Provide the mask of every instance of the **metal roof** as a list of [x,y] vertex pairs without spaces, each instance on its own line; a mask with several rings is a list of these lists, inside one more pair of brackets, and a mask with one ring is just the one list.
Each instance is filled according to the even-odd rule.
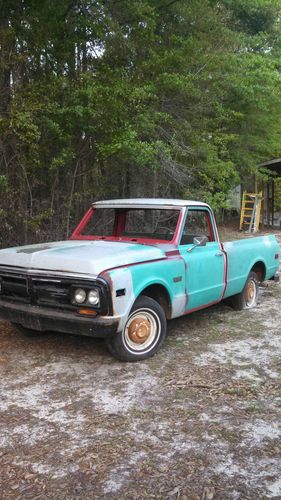
[[269,160],[258,165],[259,166],[270,166],[277,163],[281,163],[281,158],[274,158],[276,159]]
[[273,171],[274,172],[280,176],[281,176],[281,158],[276,158],[265,162],[258,165],[258,167],[263,167]]
[[135,207],[142,208],[147,207],[162,208],[160,207],[170,208],[188,206],[208,206],[207,204],[202,202],[189,200],[156,198],[132,198],[130,199],[118,199],[98,201],[93,203],[92,205],[97,208],[105,208],[112,207],[110,208],[119,207],[126,208]]

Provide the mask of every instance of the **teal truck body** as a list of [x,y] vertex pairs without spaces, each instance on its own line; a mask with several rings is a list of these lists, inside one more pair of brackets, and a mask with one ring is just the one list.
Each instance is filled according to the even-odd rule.
[[48,330],[99,337],[104,337],[111,353],[120,360],[135,361],[152,356],[160,349],[166,334],[166,321],[205,308],[228,298],[237,309],[250,308],[256,305],[258,293],[258,283],[270,279],[276,278],[280,259],[280,248],[274,235],[243,239],[226,243],[220,242],[213,212],[207,204],[194,201],[158,199],[130,199],[97,202],[93,204],[73,233],[70,240],[4,249],[0,251],[0,316],[11,321],[20,329],[33,333]]

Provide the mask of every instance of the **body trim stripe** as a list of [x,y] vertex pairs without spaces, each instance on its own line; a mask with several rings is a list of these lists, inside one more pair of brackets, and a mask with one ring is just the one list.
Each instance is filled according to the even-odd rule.
[[114,270],[124,268],[150,263],[157,262],[165,260],[167,260],[167,257],[161,257],[163,258],[159,258],[145,261],[136,262],[128,264],[124,264],[119,266],[117,266],[103,270],[100,274],[99,272],[99,276],[101,276],[105,273],[107,273]]
[[197,311],[203,309],[210,307],[210,306],[218,304],[221,300],[220,298],[219,300],[215,301],[213,301],[209,303],[199,306],[196,307],[192,309],[186,311],[182,314],[186,315]]

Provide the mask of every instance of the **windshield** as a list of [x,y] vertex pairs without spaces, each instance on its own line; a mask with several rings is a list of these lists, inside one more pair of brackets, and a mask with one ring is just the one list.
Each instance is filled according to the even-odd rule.
[[109,239],[113,238],[134,240],[145,239],[163,241],[170,241],[173,239],[179,217],[180,210],[144,208],[146,209],[130,208],[119,208],[115,209],[111,208],[99,208],[93,210],[91,215],[84,226],[76,236],[87,239]]

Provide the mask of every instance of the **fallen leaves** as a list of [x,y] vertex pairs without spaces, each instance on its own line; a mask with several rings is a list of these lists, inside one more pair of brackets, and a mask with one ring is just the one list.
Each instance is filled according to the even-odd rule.
[[[234,490],[242,498],[258,498],[265,494],[263,473],[271,474],[272,481],[280,475],[280,447],[277,441],[261,441],[258,447],[245,445],[245,424],[260,417],[267,422],[280,416],[280,377],[272,378],[260,367],[261,383],[257,384],[250,380],[234,378],[237,368],[232,362],[222,363],[210,361],[204,366],[197,365],[193,359],[202,353],[211,351],[213,343],[217,344],[216,329],[220,326],[219,344],[246,337],[245,325],[237,321],[237,313],[232,313],[222,305],[204,314],[199,314],[171,322],[171,327],[190,340],[188,347],[173,340],[173,334],[169,336],[168,343],[158,355],[140,364],[122,364],[110,359],[101,342],[97,344],[90,339],[53,336],[38,342],[27,342],[17,333],[10,333],[6,322],[0,330],[0,433],[0,481],[3,500],[81,498],[97,499],[105,497],[104,489],[106,484],[112,489],[107,497],[128,500],[138,499],[205,500],[232,498]],[[256,329],[257,317],[249,312],[247,316],[249,332]],[[279,359],[268,356],[268,367],[279,368]],[[268,295],[265,299],[270,303],[275,299]],[[281,286],[278,291],[281,299]]]
[[185,379],[174,379],[174,378],[167,381],[165,385],[168,387],[172,388],[181,389],[192,388],[190,387],[199,388],[210,389],[214,386],[208,384],[203,380],[199,378],[188,377]]

